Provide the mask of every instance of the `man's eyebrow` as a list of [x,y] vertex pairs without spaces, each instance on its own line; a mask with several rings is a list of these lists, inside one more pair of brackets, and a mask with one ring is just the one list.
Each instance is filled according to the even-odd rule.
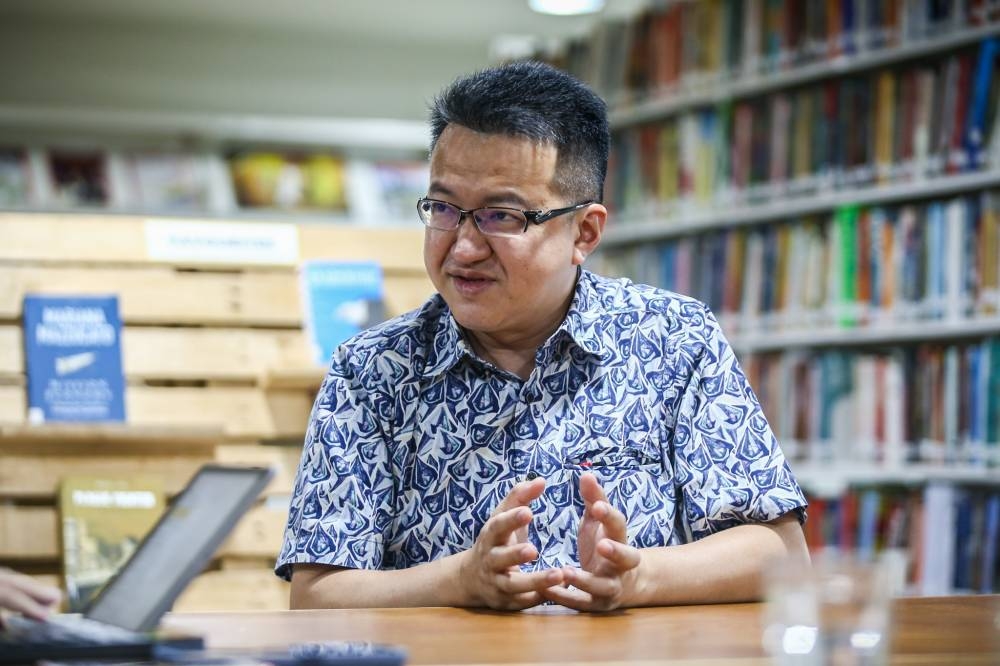
[[513,206],[524,209],[525,208],[531,208],[527,201],[515,191],[511,190],[506,192],[492,193],[484,199],[484,205],[503,206]]
[[[531,206],[520,194],[513,190],[508,190],[491,193],[481,200],[480,206],[514,207],[524,209],[531,209]],[[455,192],[439,181],[432,181],[428,189],[428,194],[437,197],[448,198],[453,196]]]
[[444,185],[437,181],[432,181],[428,189],[429,194],[434,194],[447,197],[448,196],[452,196],[454,193],[448,188]]

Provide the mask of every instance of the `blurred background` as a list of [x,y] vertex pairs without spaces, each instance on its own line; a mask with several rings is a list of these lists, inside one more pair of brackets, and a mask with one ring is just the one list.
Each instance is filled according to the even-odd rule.
[[[985,0],[606,0],[577,15],[540,14],[526,0],[393,2],[353,0],[0,1],[0,522],[0,562],[74,590],[95,590],[199,465],[209,461],[274,465],[280,473],[177,608],[285,608],[288,588],[271,575],[308,414],[332,346],[363,326],[416,307],[432,292],[421,259],[422,231],[412,208],[427,187],[427,103],[460,74],[501,61],[534,57],[564,68],[590,83],[609,102],[614,144],[605,195],[612,217],[592,269],[696,296],[713,307],[812,505],[806,528],[810,547],[893,553],[901,563],[897,587],[911,594],[996,591],[1000,526],[1000,172],[1000,8]],[[104,348],[45,349],[27,324],[48,308],[97,308],[115,341]],[[156,510],[134,519],[74,514],[72,488],[111,488],[157,494]],[[89,398],[53,400],[51,358],[68,356],[72,370],[102,389]]]

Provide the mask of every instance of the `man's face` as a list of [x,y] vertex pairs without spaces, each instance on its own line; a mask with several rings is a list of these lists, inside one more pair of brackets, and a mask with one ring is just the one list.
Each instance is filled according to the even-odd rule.
[[[607,211],[597,204],[576,212],[554,218],[539,225],[529,224],[525,233],[514,237],[486,236],[479,232],[469,214],[456,231],[425,230],[424,263],[432,282],[448,304],[457,322],[476,336],[486,336],[506,344],[540,344],[556,329],[564,316],[572,294],[577,266],[598,243]],[[533,210],[548,210],[580,203],[560,197],[551,189],[557,161],[556,147],[506,135],[484,134],[451,124],[442,132],[431,158],[429,197],[446,201],[465,209],[494,206]]]

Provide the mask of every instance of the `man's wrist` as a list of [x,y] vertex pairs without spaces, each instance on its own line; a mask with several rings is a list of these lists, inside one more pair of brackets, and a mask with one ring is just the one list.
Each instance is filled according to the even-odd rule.
[[639,549],[640,556],[639,563],[627,575],[628,583],[622,605],[624,607],[639,607],[651,605],[650,602],[654,580],[649,571],[649,558],[645,556],[644,551]]
[[444,558],[439,561],[443,567],[441,584],[440,589],[442,593],[441,605],[452,607],[469,607],[477,605],[476,601],[467,584],[473,577],[471,573],[467,571],[470,551],[466,550]]

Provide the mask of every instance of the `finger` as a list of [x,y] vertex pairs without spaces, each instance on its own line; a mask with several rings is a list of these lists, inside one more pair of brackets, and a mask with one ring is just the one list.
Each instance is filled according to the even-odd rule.
[[498,546],[491,549],[486,557],[486,566],[493,571],[502,572],[519,565],[531,562],[537,558],[538,554],[537,550],[531,543],[521,543],[508,546]]
[[532,591],[526,593],[510,596],[502,603],[495,606],[495,609],[502,610],[521,610],[533,607],[539,605],[544,599],[540,593],[536,591]]
[[22,614],[30,618],[40,620],[46,618],[50,611],[49,604],[40,603],[31,596],[18,589],[11,589],[2,596],[0,596],[0,606]]
[[621,579],[614,577],[610,578],[601,576],[596,576],[578,568],[566,567],[563,575],[568,586],[547,588],[542,594],[549,600],[579,611],[598,612],[612,610],[621,607]]
[[633,569],[639,565],[641,557],[641,553],[639,549],[620,542],[609,539],[602,539],[598,544],[598,553],[612,566],[620,573]]
[[27,595],[40,604],[53,605],[61,599],[61,591],[57,588],[40,583],[29,576],[0,566],[0,590],[16,590],[23,594]]
[[600,522],[604,529],[604,532],[607,537],[624,544],[627,540],[627,521],[625,515],[605,500],[599,500],[587,507],[586,510],[589,516],[593,519]]
[[595,602],[593,596],[586,592],[574,587],[567,587],[559,585],[547,588],[540,593],[545,599],[574,610],[583,611],[589,611],[594,608]]
[[48,607],[53,606],[61,600],[61,591],[57,588],[42,584],[28,576],[8,569],[0,569],[0,607],[4,607],[36,617],[44,616],[48,611]]
[[590,472],[584,472],[580,478],[580,489],[581,495],[586,505],[589,506],[599,501],[609,501],[603,489],[600,485],[595,475]]
[[527,507],[518,507],[513,509],[496,514],[488,520],[484,526],[479,538],[487,545],[493,547],[507,545],[513,533],[529,524],[532,518],[532,512]]
[[564,581],[564,572],[560,569],[549,569],[545,570],[527,573],[517,572],[498,574],[495,583],[497,588],[508,595],[519,595],[532,592],[540,593],[550,587],[561,585]]
[[564,580],[570,585],[580,591],[584,592],[592,598],[592,603],[602,602],[605,608],[613,600],[620,597],[622,589],[621,579],[616,575],[598,575],[582,569],[569,567],[563,573]]
[[540,497],[545,487],[545,480],[540,477],[529,481],[517,482],[500,503],[494,513],[498,513],[522,506],[528,506],[531,502]]

